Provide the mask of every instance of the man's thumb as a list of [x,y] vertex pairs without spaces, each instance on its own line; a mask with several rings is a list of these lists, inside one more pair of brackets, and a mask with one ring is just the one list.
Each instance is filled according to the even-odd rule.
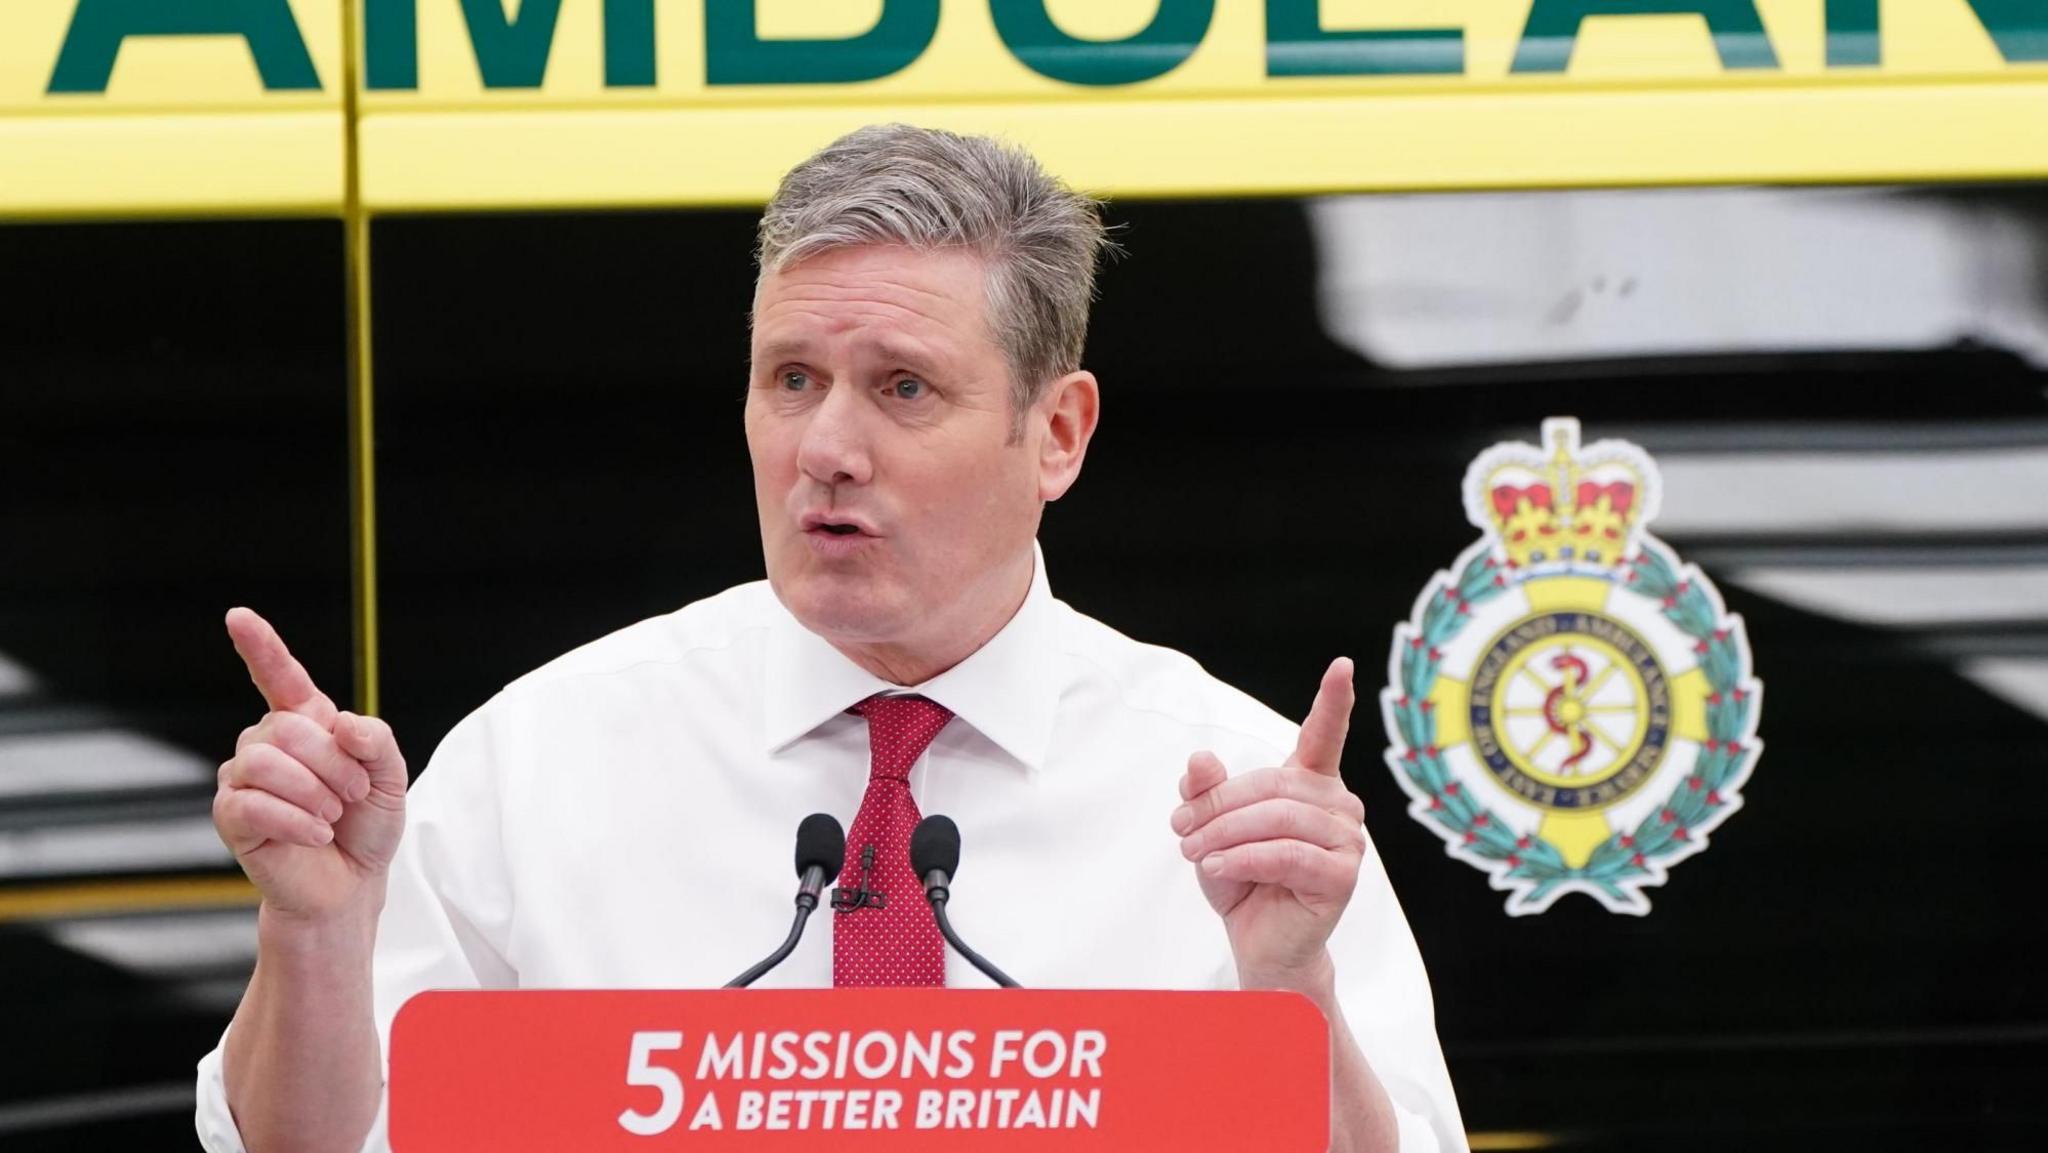
[[369,773],[373,790],[403,794],[407,784],[406,767],[390,726],[381,719],[343,711],[338,716],[334,735],[341,750],[361,763]]

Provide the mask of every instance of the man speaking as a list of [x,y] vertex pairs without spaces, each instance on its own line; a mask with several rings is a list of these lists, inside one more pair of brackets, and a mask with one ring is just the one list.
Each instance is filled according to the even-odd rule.
[[1299,729],[1174,652],[1134,642],[1054,599],[1035,539],[1043,509],[1077,480],[1099,415],[1099,382],[1079,367],[1104,231],[1096,203],[1059,185],[1026,154],[989,140],[891,125],[854,132],[793,169],[763,213],[745,416],[767,577],[599,639],[514,682],[452,730],[412,793],[394,734],[379,720],[337,711],[260,616],[237,608],[226,625],[269,709],[221,767],[216,826],[262,895],[256,972],[221,1046],[199,1064],[198,1132],[214,1153],[381,1148],[385,1040],[400,1004],[425,988],[715,987],[742,970],[787,928],[789,835],[807,812],[826,811],[849,823],[842,885],[883,899],[850,902],[762,982],[800,986],[987,983],[944,949],[906,850],[922,813],[954,817],[968,846],[951,902],[960,932],[1027,986],[1288,989],[1307,995],[1331,1023],[1334,1149],[1463,1149],[1464,1141],[1417,950],[1338,766],[1354,698],[1350,661],[1332,662]]

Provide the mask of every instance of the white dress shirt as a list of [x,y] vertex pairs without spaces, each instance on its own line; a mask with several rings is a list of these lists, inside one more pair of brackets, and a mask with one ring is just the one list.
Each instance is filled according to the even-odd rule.
[[[383,1037],[405,999],[430,988],[707,988],[721,986],[780,942],[792,916],[794,832],[804,815],[821,810],[850,825],[868,781],[866,723],[845,708],[892,686],[858,667],[790,616],[764,581],[740,586],[585,645],[511,684],[449,733],[408,797],[408,826],[392,868],[374,956],[375,1013]],[[951,815],[964,836],[949,912],[962,937],[1027,987],[1233,989],[1236,970],[1220,918],[1208,905],[1168,823],[1189,754],[1211,748],[1234,773],[1282,763],[1297,727],[1175,651],[1137,643],[1051,597],[1041,556],[1028,598],[1006,627],[970,658],[915,689],[957,714],[914,767],[909,781],[923,813]],[[1467,1142],[1435,1032],[1428,979],[1379,857],[1368,848],[1355,894],[1330,943],[1346,1019],[1400,1115],[1402,1150],[1464,1151]],[[211,1153],[243,1153],[226,1099],[218,1047],[199,1062],[196,1128]],[[833,913],[820,910],[797,950],[759,986],[830,986]],[[949,951],[946,983],[974,988],[990,982]],[[381,1114],[365,1149],[387,1150]]]

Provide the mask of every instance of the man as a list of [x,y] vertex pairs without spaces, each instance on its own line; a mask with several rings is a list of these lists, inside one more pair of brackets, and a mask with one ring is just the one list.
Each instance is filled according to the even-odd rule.
[[1099,384],[1079,364],[1103,231],[1096,204],[1059,186],[1028,156],[990,141],[896,126],[854,132],[791,171],[763,216],[745,420],[768,577],[613,634],[516,681],[451,732],[410,798],[404,761],[386,725],[336,710],[259,616],[235,609],[228,629],[270,708],[221,769],[215,822],[262,895],[256,973],[221,1048],[201,1062],[198,1129],[210,1150],[346,1150],[381,1145],[382,1050],[393,1014],[410,994],[433,987],[698,987],[719,985],[779,938],[787,911],[787,839],[805,812],[853,815],[842,885],[886,892],[887,904],[835,912],[768,981],[799,985],[981,982],[943,951],[903,852],[920,812],[954,816],[968,848],[952,902],[959,929],[1027,985],[1278,988],[1307,994],[1332,1025],[1335,1149],[1462,1149],[1456,1106],[1434,1035],[1426,976],[1338,764],[1354,698],[1350,661],[1332,663],[1299,730],[1175,653],[1138,644],[1054,601],[1034,542],[1042,510],[1077,480],[1098,418]]

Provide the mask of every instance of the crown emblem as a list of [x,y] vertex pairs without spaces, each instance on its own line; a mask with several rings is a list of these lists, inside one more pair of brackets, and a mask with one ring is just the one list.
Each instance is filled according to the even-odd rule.
[[1560,418],[1545,421],[1542,436],[1548,450],[1522,442],[1497,445],[1474,461],[1464,481],[1466,512],[1472,524],[1492,536],[1510,563],[1524,567],[1549,564],[1613,568],[1635,552],[1638,529],[1656,515],[1658,498],[1655,469],[1638,447],[1621,441],[1605,440],[1581,447],[1578,421]]

